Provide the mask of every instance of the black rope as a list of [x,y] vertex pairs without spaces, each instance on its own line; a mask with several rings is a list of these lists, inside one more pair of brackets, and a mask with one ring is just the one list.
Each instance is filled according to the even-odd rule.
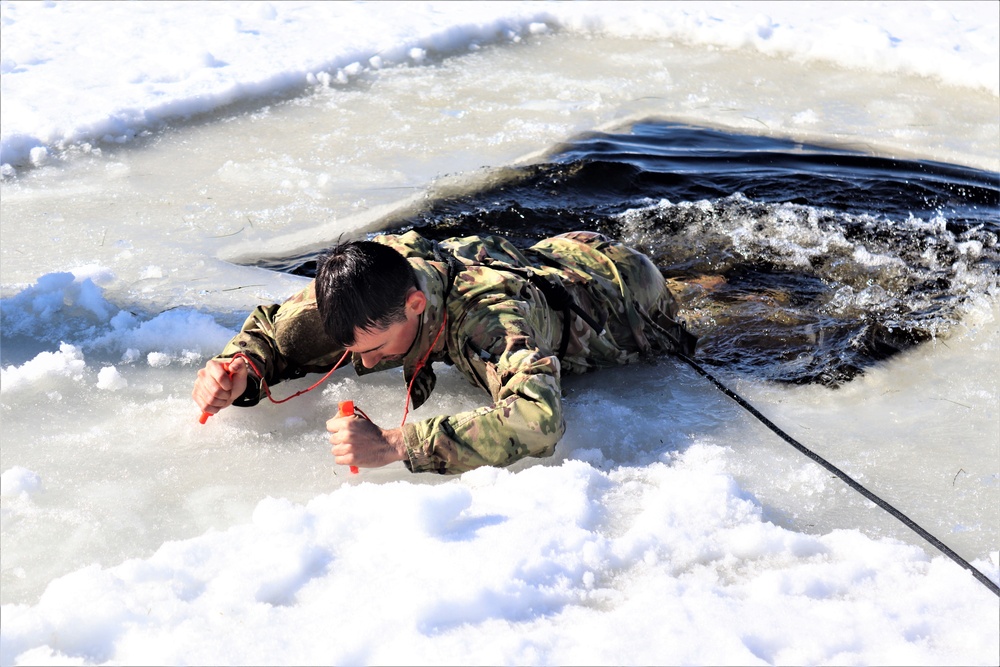
[[762,414],[747,401],[723,384],[687,355],[678,353],[679,357],[689,364],[692,368],[711,382],[725,394],[736,402],[776,434],[802,453],[838,477],[855,490],[897,519],[958,564],[972,573],[974,577],[1000,598],[1000,587],[934,536],[887,502],[880,498],[835,466],[791,437]]

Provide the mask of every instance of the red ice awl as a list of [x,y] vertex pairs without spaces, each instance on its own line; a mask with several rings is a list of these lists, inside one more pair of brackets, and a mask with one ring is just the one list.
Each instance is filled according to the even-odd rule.
[[[343,355],[337,363],[321,378],[311,386],[292,395],[279,400],[273,397],[269,388],[264,380],[262,374],[250,357],[242,353],[236,353],[224,367],[230,378],[234,375],[229,370],[229,363],[239,358],[243,358],[245,362],[257,377],[260,378],[261,385],[271,403],[281,404],[310,391],[314,389],[322,383],[340,367],[347,358],[350,352],[346,350]],[[205,424],[211,415],[207,412],[203,412],[199,420],[200,424]]]
[[[203,411],[199,419],[200,424],[204,425],[207,421],[212,415],[209,413]],[[224,369],[232,380],[233,374],[229,372],[229,363],[224,364]]]
[[[328,378],[340,367],[351,352],[345,351],[339,361],[321,378],[311,386],[292,395],[278,400],[273,397],[266,383],[261,378],[261,385],[271,403],[280,404],[313,390]],[[356,411],[353,401],[349,400],[338,403],[338,417],[349,416],[356,416]],[[232,357],[230,363],[237,358],[243,358],[251,370],[259,377],[263,377],[252,359],[245,354],[239,353]],[[205,424],[211,415],[203,411],[199,419],[199,424]],[[356,474],[360,471],[357,466],[351,465],[350,470],[351,474]],[[223,366],[230,378],[234,377],[229,369],[229,362]],[[357,410],[363,418],[370,420],[362,410]],[[444,329],[443,325],[438,333],[439,337]],[[409,391],[407,401],[407,411],[409,402]]]
[[[355,414],[354,404],[352,400],[343,401],[338,404],[338,417],[350,416],[354,416]],[[351,474],[359,474],[359,469],[357,466],[351,465],[350,470]]]

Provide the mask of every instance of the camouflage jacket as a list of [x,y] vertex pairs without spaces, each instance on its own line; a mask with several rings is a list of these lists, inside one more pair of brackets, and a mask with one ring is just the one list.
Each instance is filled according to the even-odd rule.
[[[437,417],[402,426],[410,470],[457,474],[482,465],[506,465],[526,456],[550,456],[565,429],[562,413],[560,375],[635,362],[650,356],[680,349],[690,354],[694,339],[675,322],[676,304],[659,271],[645,255],[594,233],[573,232],[542,241],[523,251],[499,237],[467,237],[434,243],[412,232],[398,236],[380,236],[373,240],[393,247],[411,262],[427,302],[417,337],[405,358],[364,369],[357,354],[352,361],[359,374],[403,365],[405,382],[409,384],[419,363],[442,330],[426,365],[413,382],[412,399],[415,408],[425,401],[436,383],[431,362],[454,363],[469,381],[490,393],[492,404],[468,412]],[[325,333],[316,306],[314,282],[281,305],[258,306],[218,358],[228,358],[241,351],[255,359],[268,386],[312,372],[327,372],[343,354]],[[584,316],[566,308],[542,281],[562,284]],[[254,405],[265,396],[258,382],[253,382],[235,405]]]

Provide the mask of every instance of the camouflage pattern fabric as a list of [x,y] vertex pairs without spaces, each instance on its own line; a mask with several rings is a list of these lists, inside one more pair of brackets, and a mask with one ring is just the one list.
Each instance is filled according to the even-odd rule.
[[[565,430],[561,406],[560,375],[632,363],[678,349],[677,337],[682,328],[675,320],[677,305],[660,273],[646,256],[608,238],[591,232],[573,232],[544,240],[523,252],[501,237],[482,236],[448,239],[437,244],[410,232],[399,236],[381,236],[373,239],[397,250],[412,264],[427,302],[416,339],[406,357],[365,370],[358,355],[352,360],[359,375],[403,365],[405,382],[409,383],[420,359],[427,353],[447,314],[446,329],[412,387],[414,408],[424,403],[434,388],[433,361],[453,364],[474,384],[489,392],[493,403],[469,412],[436,417],[402,427],[409,460],[404,463],[414,472],[460,473],[484,465],[503,466],[527,456],[550,456]],[[326,372],[344,354],[325,333],[317,310],[314,283],[282,304],[258,307],[218,358],[229,358],[240,351],[255,358],[269,386],[310,372]],[[607,324],[600,332],[570,312],[569,342],[562,360],[556,354],[562,339],[565,311],[552,309],[529,273],[562,281],[578,305],[596,320]],[[235,405],[254,405],[264,397],[258,382],[253,382]]]

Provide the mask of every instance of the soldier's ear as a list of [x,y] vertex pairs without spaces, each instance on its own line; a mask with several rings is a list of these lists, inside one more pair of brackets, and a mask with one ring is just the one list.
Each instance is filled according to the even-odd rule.
[[412,287],[411,290],[407,296],[406,301],[406,310],[413,313],[415,315],[419,315],[423,313],[427,304],[427,297],[422,291]]

